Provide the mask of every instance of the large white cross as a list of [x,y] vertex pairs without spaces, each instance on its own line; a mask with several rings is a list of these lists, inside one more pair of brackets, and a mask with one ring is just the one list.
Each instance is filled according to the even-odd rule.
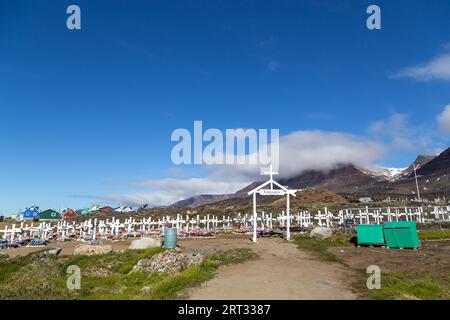
[[270,177],[270,188],[272,191],[273,187],[273,175],[277,175],[279,173],[274,171],[273,172],[272,164],[270,164],[269,171],[265,171],[261,174],[264,175],[269,175]]
[[279,173],[274,171],[273,172],[272,163],[269,168],[269,171],[265,171],[264,170],[263,175],[268,175],[270,176],[270,180],[273,180],[273,175],[277,175]]

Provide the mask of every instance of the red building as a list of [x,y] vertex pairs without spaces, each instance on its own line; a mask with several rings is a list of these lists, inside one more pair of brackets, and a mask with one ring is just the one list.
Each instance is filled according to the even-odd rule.
[[102,213],[111,213],[113,210],[113,208],[108,206],[104,206],[106,207],[102,207],[98,210]]

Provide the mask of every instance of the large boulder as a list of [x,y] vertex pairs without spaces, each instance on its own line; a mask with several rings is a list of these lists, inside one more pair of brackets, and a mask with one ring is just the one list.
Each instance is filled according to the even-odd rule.
[[146,249],[156,247],[161,247],[161,240],[156,238],[146,237],[143,238],[135,240],[133,240],[129,247],[129,249]]
[[110,245],[94,245],[83,244],[76,246],[74,249],[74,255],[87,255],[104,254],[108,253],[112,251],[112,246]]
[[321,240],[329,238],[332,236],[332,230],[333,229],[324,227],[318,226],[320,227],[316,227],[311,231],[310,236],[310,238],[313,238]]
[[171,274],[179,272],[184,270],[192,266],[199,265],[203,262],[204,257],[199,253],[195,253],[188,255],[186,255],[176,250],[172,250],[159,253],[154,255],[148,258],[140,260],[133,268],[132,272],[141,271],[139,272],[156,273],[167,273]]

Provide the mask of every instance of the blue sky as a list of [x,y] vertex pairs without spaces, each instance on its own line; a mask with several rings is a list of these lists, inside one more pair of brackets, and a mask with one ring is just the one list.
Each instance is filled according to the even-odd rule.
[[[179,197],[206,191],[211,184],[209,169],[189,166],[175,168],[170,159],[172,131],[177,128],[192,128],[194,120],[202,120],[206,128],[279,128],[282,136],[310,130],[343,133],[350,139],[361,139],[383,145],[387,152],[370,160],[374,163],[387,166],[407,166],[418,153],[435,152],[450,144],[445,124],[435,120],[450,103],[450,60],[446,59],[450,51],[450,2],[417,0],[373,1],[200,1],[84,1],[19,0],[0,2],[0,213],[8,214],[33,204],[43,207],[84,207],[94,203],[169,202],[162,184],[186,188],[173,196]],[[72,32],[66,28],[66,7],[71,4],[79,4],[82,14],[82,30]],[[369,4],[379,4],[382,14],[382,31],[366,29],[366,9]],[[224,186],[219,192],[237,186]]]

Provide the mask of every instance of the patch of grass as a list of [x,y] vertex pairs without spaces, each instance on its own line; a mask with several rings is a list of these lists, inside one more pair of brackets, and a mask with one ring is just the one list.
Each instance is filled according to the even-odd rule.
[[322,260],[326,261],[335,262],[342,262],[342,260],[334,254],[328,251],[328,248],[332,247],[343,246],[349,246],[353,244],[350,241],[350,237],[337,236],[333,236],[327,239],[321,240],[316,239],[303,236],[299,236],[295,238],[295,242],[298,248],[306,251],[312,253]]
[[[183,290],[212,278],[220,265],[235,263],[241,263],[256,256],[250,249],[241,249],[226,251],[205,259],[202,264],[185,270],[175,275],[157,274],[148,274],[141,272],[130,273],[133,267],[139,260],[164,251],[164,248],[153,248],[146,250],[129,250],[122,252],[113,252],[101,255],[83,256],[67,256],[39,258],[34,254],[10,259],[0,262],[0,299],[174,299],[179,298]],[[81,270],[81,289],[72,291],[66,288],[67,275],[66,270],[69,265],[78,265]]]
[[240,248],[242,249],[234,249],[222,252],[220,252],[208,258],[208,260],[220,265],[237,264],[241,263],[248,260],[256,258],[257,256],[254,252],[249,249],[244,249]]
[[186,270],[178,274],[168,277],[159,283],[155,286],[152,292],[152,299],[177,299],[181,297],[181,293],[184,289],[195,286],[205,281],[209,280],[213,278],[214,274],[217,269],[218,265],[212,262],[207,260],[202,265],[193,267]]
[[61,273],[65,274],[68,266],[73,265],[77,265],[88,275],[97,271],[104,271],[104,273],[115,273],[117,272],[123,274],[130,272],[134,265],[140,260],[166,250],[160,247],[154,247],[154,248],[138,250],[127,250],[123,252],[111,252],[106,254],[89,256],[85,255],[74,255],[67,258],[65,262],[61,265],[60,270]]
[[368,297],[373,299],[392,300],[410,300],[415,299],[436,300],[441,299],[446,300],[450,299],[450,278],[445,279],[441,279],[432,274],[428,273],[391,272],[393,273],[381,273],[381,288],[379,289],[368,290]]
[[30,254],[26,256],[22,256],[0,260],[0,283],[6,279],[8,279],[10,275],[18,271],[25,266],[29,265],[31,263],[36,260],[39,253],[46,250],[41,250]]
[[213,277],[219,266],[231,264],[238,264],[257,257],[255,253],[249,249],[235,249],[222,252],[220,252],[215,255],[208,258],[199,266],[192,267],[180,273],[165,279],[155,286],[152,292],[152,299],[177,299],[182,298],[182,293],[184,289],[195,286],[205,281],[209,280]]
[[450,239],[450,229],[446,229],[444,230],[420,230],[418,233],[420,241],[421,240],[425,240],[423,241],[429,240],[446,239]]

